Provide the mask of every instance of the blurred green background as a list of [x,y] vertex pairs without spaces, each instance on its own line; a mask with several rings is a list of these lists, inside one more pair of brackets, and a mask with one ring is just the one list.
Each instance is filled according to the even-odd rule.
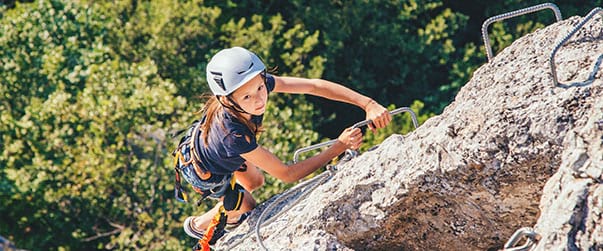
[[[371,97],[389,108],[409,106],[418,114],[420,123],[442,111],[478,67],[487,61],[481,35],[481,24],[489,17],[542,3],[538,1],[507,0],[343,1],[332,0],[286,1],[201,1],[156,0],[152,1],[81,1],[2,1],[0,8],[0,235],[8,238],[21,248],[48,250],[140,249],[145,250],[184,250],[195,244],[181,229],[181,222],[189,215],[203,213],[211,203],[198,207],[177,202],[173,198],[173,175],[171,151],[175,144],[169,133],[184,128],[195,118],[204,101],[199,96],[207,91],[204,68],[209,58],[220,49],[241,45],[255,52],[271,67],[278,67],[278,74],[326,79],[340,83]],[[260,142],[288,163],[296,149],[337,136],[344,128],[364,119],[364,112],[359,108],[310,96],[271,95]],[[498,52],[521,36],[554,22],[554,15],[548,10],[494,23],[489,30],[494,52]],[[364,149],[379,143],[393,133],[406,133],[413,129],[409,116],[396,116],[393,124],[377,134],[367,133]],[[551,1],[558,5],[564,17],[583,16],[603,1]],[[267,176],[266,186],[254,194],[260,202],[291,186]]]

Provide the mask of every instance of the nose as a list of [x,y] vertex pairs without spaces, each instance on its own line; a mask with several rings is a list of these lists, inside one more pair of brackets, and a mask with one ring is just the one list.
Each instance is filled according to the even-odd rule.
[[256,95],[255,100],[254,99],[256,105],[259,105],[264,104],[265,100],[265,94],[261,93],[258,93],[258,95]]

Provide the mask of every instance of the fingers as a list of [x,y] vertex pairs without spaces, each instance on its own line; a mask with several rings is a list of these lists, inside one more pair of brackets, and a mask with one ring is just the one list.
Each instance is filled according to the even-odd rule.
[[351,149],[358,149],[362,143],[363,138],[362,131],[358,128],[354,128],[352,129],[351,130],[350,128],[348,141],[346,145]]
[[361,141],[362,137],[362,132],[360,128],[353,128],[350,133],[350,137],[354,137],[360,139]]
[[390,113],[386,110],[385,110],[379,114],[376,118],[372,119],[372,121],[373,122],[369,123],[369,127],[373,132],[377,131],[375,129],[379,128],[383,128],[385,127],[391,122],[392,118]]
[[346,146],[346,148],[351,149],[358,149],[362,143],[363,137],[362,132],[359,128],[355,128],[349,127],[351,128],[346,128],[342,133],[338,139],[338,140]]
[[368,124],[368,128],[374,133],[376,133],[376,127],[372,120],[370,120],[370,122]]

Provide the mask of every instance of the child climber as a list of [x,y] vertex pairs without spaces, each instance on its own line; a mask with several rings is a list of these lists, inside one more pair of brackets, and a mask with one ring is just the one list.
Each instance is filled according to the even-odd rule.
[[[191,137],[191,147],[179,148],[182,160],[193,159],[192,164],[185,163],[177,165],[185,180],[192,185],[194,190],[203,196],[220,200],[217,206],[200,216],[190,216],[184,222],[184,229],[187,235],[197,239],[203,239],[205,231],[222,205],[226,210],[227,225],[235,226],[241,223],[256,204],[250,192],[264,184],[264,176],[260,169],[285,182],[295,182],[314,172],[347,149],[357,149],[362,142],[363,136],[360,129],[347,128],[341,134],[335,144],[315,156],[288,166],[256,141],[257,134],[262,131],[262,122],[267,103],[268,94],[272,92],[285,93],[310,94],[358,106],[366,112],[366,118],[372,120],[371,130],[385,127],[392,120],[389,112],[381,105],[369,98],[338,84],[320,79],[312,79],[274,76],[267,73],[265,65],[255,54],[240,46],[222,50],[212,57],[206,68],[207,81],[214,96],[209,99],[203,109],[204,116],[189,133]],[[234,192],[240,196],[230,196]]]

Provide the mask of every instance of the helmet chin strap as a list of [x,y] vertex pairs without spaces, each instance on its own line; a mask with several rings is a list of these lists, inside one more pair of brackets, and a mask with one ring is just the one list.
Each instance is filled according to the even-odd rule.
[[240,113],[248,114],[252,115],[251,114],[242,109],[239,104],[235,102],[230,95],[228,95],[224,97],[226,97],[232,105],[228,105],[224,104],[220,98],[220,96],[217,96],[218,102],[220,102],[221,105],[226,108]]

